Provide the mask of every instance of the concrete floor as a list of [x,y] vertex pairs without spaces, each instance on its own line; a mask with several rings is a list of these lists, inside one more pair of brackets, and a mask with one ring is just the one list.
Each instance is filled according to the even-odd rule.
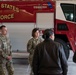
[[[27,63],[25,64],[20,62],[20,63],[16,63],[14,65],[15,72],[14,75],[29,75],[29,67]],[[72,62],[72,56],[73,56],[73,52],[72,51],[70,52],[70,56],[68,60],[68,75],[76,75],[76,64]],[[23,61],[24,59],[21,59],[22,62],[27,62],[27,61]],[[18,61],[19,62],[19,61]]]
[[70,51],[70,56],[68,60],[68,75],[76,75],[76,62],[75,64],[72,60],[73,53],[74,52]]

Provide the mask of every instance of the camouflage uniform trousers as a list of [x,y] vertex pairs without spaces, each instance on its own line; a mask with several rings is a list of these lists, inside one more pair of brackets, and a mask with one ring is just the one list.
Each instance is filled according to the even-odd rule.
[[13,64],[11,62],[7,62],[4,64],[5,63],[1,64],[0,65],[0,75],[6,75],[5,70],[6,68],[8,75],[14,75],[14,71]]

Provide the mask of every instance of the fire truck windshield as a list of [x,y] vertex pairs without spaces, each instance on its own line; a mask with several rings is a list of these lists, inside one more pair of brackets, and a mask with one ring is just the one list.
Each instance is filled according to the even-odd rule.
[[73,4],[61,3],[61,7],[63,12],[66,19],[67,20],[71,21],[76,22],[76,5]]

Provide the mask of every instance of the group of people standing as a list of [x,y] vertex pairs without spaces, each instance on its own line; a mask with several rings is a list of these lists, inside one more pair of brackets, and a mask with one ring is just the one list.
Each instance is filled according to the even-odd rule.
[[[40,28],[34,28],[32,31],[32,38],[28,41],[27,46],[27,50],[29,53],[29,58],[28,58],[30,66],[31,66],[31,71],[30,75],[67,75],[68,68],[67,61],[63,48],[63,46],[61,44],[54,41],[55,36],[54,35],[54,31],[50,29],[46,29],[43,33],[42,38],[40,38],[39,29]],[[7,27],[5,25],[1,25],[3,26],[0,26],[0,75],[5,75],[4,67],[5,69],[5,66],[8,72],[8,75],[14,75],[14,70],[12,62],[12,51],[10,41],[8,36],[7,35]]]
[[50,29],[47,29],[44,31],[42,36],[44,40],[43,41],[40,37],[39,39],[39,29],[35,28],[34,28],[32,32],[32,36],[33,36],[28,42],[27,47],[27,51],[30,53],[29,58],[29,62],[31,67],[31,71],[30,75],[67,75],[68,67],[67,60],[64,52],[63,47],[61,44],[54,41],[55,36],[54,35],[54,31]]

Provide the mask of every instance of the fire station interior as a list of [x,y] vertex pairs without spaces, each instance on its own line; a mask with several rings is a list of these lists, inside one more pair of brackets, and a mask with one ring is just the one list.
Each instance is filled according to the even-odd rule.
[[[28,59],[29,55],[29,53],[27,51],[27,43],[28,41],[31,37],[31,33],[33,28],[38,27],[40,30],[40,36],[42,39],[43,30],[47,28],[50,28],[54,30],[54,26],[56,29],[55,23],[56,25],[58,21],[58,26],[56,30],[55,31],[55,37],[58,39],[54,40],[62,44],[65,49],[66,50],[67,48],[67,51],[64,52],[67,54],[65,54],[67,58],[68,66],[68,74],[66,75],[76,75],[76,63],[73,62],[73,58],[72,60],[75,51],[75,47],[76,43],[75,41],[76,39],[74,34],[76,34],[74,30],[75,30],[76,27],[74,27],[76,24],[76,11],[73,11],[76,10],[76,2],[75,4],[76,1],[75,0],[0,0],[0,26],[3,25],[5,25],[8,29],[8,35],[11,41],[12,49],[12,54],[14,69],[15,69],[14,71],[14,75],[30,75],[31,69],[29,65]],[[62,5],[63,10],[61,11],[60,12],[61,8],[59,8],[58,11],[56,6],[55,8],[55,3],[50,4],[50,1],[55,1],[53,2],[59,1],[65,1]],[[43,7],[41,4],[38,4],[38,6],[34,6],[32,9],[31,2],[36,2],[34,1],[38,1],[42,3],[44,2],[42,1],[49,2],[47,3],[49,8],[46,8],[46,4],[45,3]],[[66,1],[69,1],[70,1],[70,3],[69,2],[68,7]],[[60,17],[62,21],[63,20],[65,20],[59,23],[60,19],[59,21]],[[59,19],[56,21],[55,16]],[[75,9],[73,10],[71,12],[72,7]],[[53,13],[48,13],[50,11]],[[64,16],[60,16],[63,14],[64,14]],[[72,35],[69,33],[73,33],[73,35]],[[67,8],[70,6],[70,9]],[[30,4],[29,6],[28,4],[29,2]],[[63,13],[59,13],[61,12],[63,11]],[[7,73],[6,71],[6,75],[8,75]],[[60,15],[57,15],[57,17],[56,14],[58,14]],[[61,2],[57,3],[59,4]],[[72,5],[71,3],[70,5],[71,1],[72,3]],[[67,23],[64,22],[67,21]],[[60,25],[63,24],[63,26]],[[75,1],[75,2],[73,2],[72,1]],[[67,7],[64,6],[66,5]],[[38,13],[35,12],[37,11]],[[71,30],[68,29],[70,28]],[[25,2],[26,4],[24,4]],[[53,4],[53,6],[51,5]],[[57,13],[55,12],[57,11]],[[69,11],[69,15],[68,13]],[[50,9],[52,10],[49,10]],[[42,10],[44,11],[41,11]],[[45,12],[47,13],[44,13]],[[72,28],[74,29],[71,29]],[[70,36],[72,37],[69,37]],[[62,40],[63,39],[65,40]]]

